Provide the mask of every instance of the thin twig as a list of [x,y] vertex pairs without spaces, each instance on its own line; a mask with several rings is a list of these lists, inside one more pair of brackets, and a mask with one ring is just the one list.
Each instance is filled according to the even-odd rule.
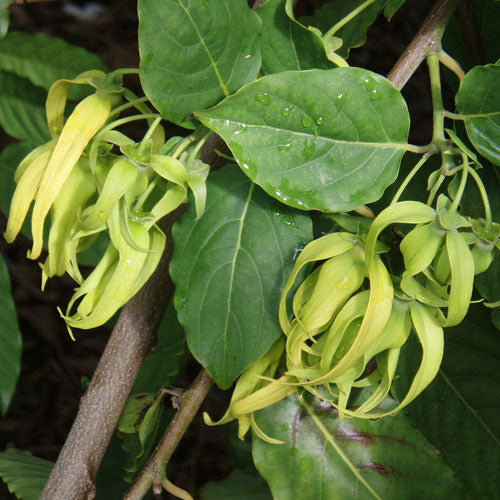
[[165,468],[168,461],[197,412],[202,403],[209,391],[212,385],[212,380],[206,371],[203,368],[187,392],[183,395],[180,407],[167,429],[161,440],[136,480],[123,498],[123,500],[141,500],[153,484],[161,483]]
[[441,47],[441,40],[444,30],[452,15],[461,0],[437,0],[432,9],[424,21],[421,27],[412,41],[406,49],[389,74],[388,78],[398,90],[401,90],[428,54],[439,54]]

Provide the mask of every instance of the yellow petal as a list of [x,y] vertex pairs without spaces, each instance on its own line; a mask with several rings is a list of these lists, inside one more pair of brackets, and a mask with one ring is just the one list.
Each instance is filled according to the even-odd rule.
[[65,124],[43,175],[37,195],[33,211],[32,221],[33,247],[29,257],[35,260],[39,256],[42,248],[44,220],[51,206],[83,151],[91,139],[105,123],[109,116],[111,105],[110,97],[101,93],[95,93],[79,103]]

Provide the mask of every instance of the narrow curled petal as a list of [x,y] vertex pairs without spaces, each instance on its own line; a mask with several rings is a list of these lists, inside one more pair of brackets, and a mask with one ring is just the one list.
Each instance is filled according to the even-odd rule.
[[467,313],[471,299],[474,277],[474,260],[470,250],[467,244],[460,233],[455,229],[447,230],[446,246],[451,272],[451,283],[449,296],[447,320],[443,326],[454,326],[460,323]]
[[98,92],[86,98],[77,105],[65,124],[46,168],[39,187],[33,211],[32,221],[33,247],[29,258],[37,259],[42,249],[44,220],[51,206],[80,156],[90,140],[104,124],[109,116],[111,105],[111,100],[109,96]]
[[310,242],[302,251],[296,261],[288,280],[282,293],[279,310],[279,316],[280,324],[285,334],[289,333],[291,328],[286,306],[286,301],[287,295],[294,283],[300,270],[308,263],[327,259],[343,253],[349,250],[356,244],[357,240],[355,236],[349,233],[331,233]]
[[430,222],[436,218],[436,213],[433,208],[420,202],[412,201],[403,201],[391,205],[385,209],[376,217],[371,226],[366,241],[366,255],[367,265],[369,265],[372,257],[375,252],[375,248],[378,236],[385,228],[392,224],[398,223],[413,224],[425,223]]
[[32,159],[31,163],[23,169],[23,174],[19,180],[11,202],[9,217],[6,230],[4,235],[7,242],[11,243],[16,237],[20,230],[25,219],[32,201],[36,196],[40,183],[49,160],[51,153],[51,149],[45,149],[34,156],[29,155]]

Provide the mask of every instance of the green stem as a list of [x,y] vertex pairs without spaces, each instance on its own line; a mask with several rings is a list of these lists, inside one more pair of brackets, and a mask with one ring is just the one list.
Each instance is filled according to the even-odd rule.
[[326,40],[335,34],[339,30],[367,7],[377,0],[367,0],[352,11],[346,16],[339,21],[331,28],[328,31],[323,37],[324,40]]
[[447,118],[454,120],[463,120],[467,117],[465,115],[453,113],[454,112],[444,111],[443,110],[443,115],[446,119]]
[[440,174],[440,175],[430,190],[430,193],[426,203],[428,204],[426,205],[432,205],[434,198],[440,187],[445,178],[444,174]]
[[460,184],[455,197],[454,198],[449,210],[451,213],[457,210],[465,189],[469,168],[469,164],[468,157],[462,153],[462,174]]
[[401,196],[403,192],[412,179],[429,158],[432,153],[425,153],[422,157],[412,169],[403,181],[397,191],[392,200],[390,204],[391,205],[397,202]]
[[473,168],[469,167],[469,172],[472,177],[476,183],[477,186],[480,192],[484,208],[486,224],[486,227],[489,228],[492,223],[492,217],[491,208],[486,190],[482,181],[480,177],[477,173]]
[[157,116],[154,120],[150,125],[148,130],[141,141],[138,148],[138,154],[142,154],[147,144],[150,139],[156,128],[159,124],[161,120],[161,116]]
[[148,197],[156,186],[158,179],[158,177],[154,177],[153,179],[148,185],[146,189],[140,196],[137,200],[134,206],[134,210],[137,211],[141,211],[144,204]]
[[442,150],[446,149],[446,141],[444,133],[444,108],[442,99],[439,60],[439,55],[435,54],[432,54],[426,57],[429,70],[431,90],[433,110],[433,132],[432,141],[438,148]]
[[439,59],[442,64],[453,72],[458,78],[461,82],[465,76],[465,74],[458,62],[449,55],[443,50],[439,54]]
[[192,166],[192,164],[197,155],[211,134],[212,132],[211,130],[207,130],[207,131],[200,139],[196,145],[191,152],[190,152],[188,161],[190,166]]
[[95,136],[97,137],[107,132],[124,124],[135,121],[143,119],[149,119],[153,118],[162,117],[157,113],[150,113],[144,114],[134,115],[115,120],[116,121],[111,122],[101,129],[99,133]]
[[195,137],[192,136],[194,135],[189,135],[189,136],[182,140],[175,150],[170,156],[175,159],[179,157],[182,152],[188,147],[188,145],[195,141]]
[[115,76],[126,75],[139,74],[139,69],[137,68],[119,68],[109,73],[108,76],[109,77],[113,78]]
[[[136,109],[138,109],[137,105],[144,102],[148,101],[148,99],[145,95],[144,97],[134,99],[114,109],[110,114],[111,117],[117,115],[118,115],[123,111],[130,108],[131,107],[136,107]],[[149,109],[148,112],[150,112]]]

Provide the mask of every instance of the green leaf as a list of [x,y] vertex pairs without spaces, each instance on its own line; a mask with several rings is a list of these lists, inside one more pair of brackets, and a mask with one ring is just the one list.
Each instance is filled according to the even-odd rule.
[[275,202],[247,179],[236,166],[229,166],[210,174],[207,183],[207,203],[205,213],[200,220],[194,222],[195,210],[192,204],[173,230],[175,248],[169,272],[176,286],[175,303],[181,323],[185,328],[190,351],[206,369],[221,388],[228,388],[238,375],[270,348],[282,332],[277,321],[280,295],[292,266],[296,251],[312,238],[311,222],[307,216]]
[[491,64],[484,66],[477,66],[467,73],[462,82],[459,91],[456,96],[456,104],[458,112],[465,115],[465,124],[468,136],[473,145],[483,156],[496,165],[500,165],[500,66]]
[[[456,474],[470,498],[500,498],[500,483],[499,479],[500,461],[500,376],[498,368],[500,364],[500,337],[498,332],[490,323],[482,305],[472,305],[468,317],[458,326],[446,329],[444,357],[439,374],[434,381],[408,408],[409,414],[429,441],[438,447],[443,458]],[[420,348],[417,342],[412,342],[403,350],[398,369],[400,376],[396,386],[397,392],[403,394],[410,381],[415,369],[415,356],[420,356]]]
[[268,0],[256,10],[262,21],[261,47],[262,53],[262,69],[265,74],[269,74],[281,72],[288,70],[300,70],[318,68],[330,69],[333,65],[326,56],[325,46],[320,34],[307,28],[295,20],[292,12],[288,13],[285,9],[290,0]]
[[172,302],[170,302],[158,329],[157,334],[157,343],[153,350],[149,352],[143,362],[131,392],[136,393],[152,391],[156,392],[163,386],[169,385],[173,382],[173,378],[178,374],[185,357],[186,347],[185,334],[184,330],[178,321],[176,312]]
[[205,0],[201,1],[179,0],[139,0],[139,37],[141,81],[145,92],[155,106],[166,119],[185,126],[193,126],[186,122],[186,117],[195,111],[211,106],[255,78],[260,68],[261,58],[258,40],[260,21],[256,13],[248,7],[246,0]]
[[21,334],[18,325],[16,312],[10,289],[10,281],[7,268],[4,261],[0,255],[0,409],[2,413],[6,413],[15,390],[20,371],[22,344]]
[[13,0],[0,0],[0,39],[4,38],[8,31],[10,20],[10,13],[8,8],[13,2]]
[[200,120],[223,138],[246,174],[269,194],[296,208],[326,211],[348,211],[378,199],[386,187],[394,181],[404,152],[409,130],[409,117],[406,104],[400,93],[383,77],[367,70],[352,67],[327,70],[292,71],[267,76],[246,86],[214,108],[196,113]]
[[[363,45],[366,40],[366,32],[376,18],[379,12],[384,6],[385,0],[378,0],[363,10],[344,26],[334,33],[335,36],[341,38],[343,42],[342,45],[336,52],[344,58],[348,57],[350,49]],[[333,0],[314,12],[312,16],[304,17],[300,19],[303,24],[316,27],[324,34],[328,32],[331,27],[348,15],[355,9],[365,2],[365,0],[352,0],[347,2],[344,0]]]
[[108,70],[98,56],[82,48],[68,43],[61,39],[49,36],[42,33],[32,34],[17,32],[10,32],[0,43],[0,70],[10,72],[27,79],[34,85],[48,90],[54,81],[63,78],[73,78],[80,73],[92,69]]
[[393,16],[401,7],[406,1],[407,0],[387,0],[386,3],[384,10],[384,15],[389,21]]
[[0,452],[0,475],[7,484],[10,491],[16,495],[19,499],[26,500],[38,500],[40,495],[53,467],[53,463],[33,456],[28,452],[15,449],[11,449],[6,452]]
[[249,473],[243,470],[235,470],[230,476],[220,481],[212,481],[207,483],[202,487],[201,492],[200,500],[273,500],[266,482],[262,478]]
[[50,137],[45,117],[45,102],[46,94],[44,90],[31,84],[28,80],[16,76],[10,73],[0,71],[0,94],[2,97],[0,101],[0,125],[8,135],[20,140],[38,144],[45,142],[50,139]]
[[[284,445],[271,445],[254,436],[253,441],[253,453],[256,466],[268,483],[275,500],[363,499],[412,499],[423,498],[437,500],[448,498],[458,499],[462,497],[459,484],[436,451],[404,415],[383,418],[376,421],[345,418],[341,421],[329,403],[308,397],[292,395],[280,402],[256,413],[257,424],[268,435],[284,441]],[[382,407],[390,408],[394,402],[386,400]]]

